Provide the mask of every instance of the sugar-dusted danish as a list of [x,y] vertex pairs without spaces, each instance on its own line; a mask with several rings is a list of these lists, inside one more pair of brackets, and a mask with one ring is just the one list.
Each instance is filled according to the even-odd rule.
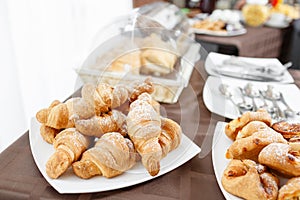
[[300,177],[296,177],[289,179],[286,184],[281,187],[279,191],[278,198],[278,200],[295,200],[300,199]]
[[244,138],[250,136],[254,133],[262,130],[266,130],[275,131],[268,126],[268,125],[261,121],[251,121],[241,129],[238,133],[236,137],[236,140],[242,138]]
[[290,146],[291,146],[293,151],[297,151],[300,152],[300,135],[296,135],[298,136],[294,136],[288,140],[290,141],[288,142]]
[[236,159],[251,159],[255,161],[259,160],[258,159],[258,156],[261,150],[268,145],[275,142],[279,143],[283,143],[286,144],[287,142],[280,133],[279,133],[269,128],[264,130],[263,130],[253,133],[252,135],[245,138],[238,139],[234,141],[228,149],[226,153],[226,157],[229,159],[233,158]]
[[251,112],[251,111],[246,112],[236,119],[234,119],[227,124],[225,128],[225,133],[230,139],[235,140],[238,133],[242,128],[250,122],[253,121],[261,121],[270,126],[272,121],[270,114],[265,110],[263,109],[259,109],[259,110],[255,112]]
[[272,128],[276,130],[277,132],[281,133],[284,137],[288,139],[295,136],[300,136],[300,123],[291,123],[284,121],[279,121],[281,122],[277,122],[273,124],[272,123]]
[[288,176],[300,176],[300,152],[298,151],[294,151],[290,145],[282,143],[274,143],[270,144],[264,148],[262,150],[259,154],[258,159],[260,163],[266,165],[271,168],[276,170],[281,173]]
[[276,199],[278,194],[279,180],[277,177],[267,171],[267,167],[266,167],[251,160],[238,160],[234,159],[230,161],[230,162],[224,172],[221,181],[224,189],[228,192],[239,197],[250,200],[256,200],[260,199],[261,200],[265,199],[270,200]]

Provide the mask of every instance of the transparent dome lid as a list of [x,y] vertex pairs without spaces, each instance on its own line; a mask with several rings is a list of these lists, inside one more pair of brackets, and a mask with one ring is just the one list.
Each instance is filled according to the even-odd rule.
[[[121,82],[142,79],[151,76],[154,82],[165,87],[169,86],[176,87],[173,96],[179,96],[175,93],[181,92],[182,88],[187,86],[187,85],[196,62],[207,57],[207,52],[203,49],[199,43],[195,41],[184,32],[182,30],[178,24],[174,30],[166,28],[157,21],[146,15],[134,11],[128,15],[120,17],[109,25],[99,31],[93,41],[93,47],[91,52],[84,60],[81,66],[77,71],[84,82],[107,82],[114,85]],[[179,92],[177,88],[181,88]]]

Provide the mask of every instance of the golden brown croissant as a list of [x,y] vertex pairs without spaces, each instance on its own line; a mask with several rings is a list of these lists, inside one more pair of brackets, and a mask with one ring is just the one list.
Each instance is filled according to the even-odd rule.
[[42,137],[47,143],[52,144],[53,144],[53,143],[55,136],[62,130],[52,128],[47,126],[44,124],[43,123],[40,127],[40,133]]
[[125,103],[128,98],[131,101],[135,100],[139,95],[145,92],[150,93],[154,92],[154,87],[149,77],[145,81],[141,82],[142,81],[137,81],[127,86],[127,85],[122,84],[114,86],[104,83],[99,83],[96,87],[90,84],[86,84],[82,89],[82,96],[85,100],[95,111],[96,115],[100,115],[111,110],[120,106]]
[[134,144],[137,151],[141,156],[143,165],[146,168],[150,175],[154,176],[157,175],[160,169],[160,161],[162,157],[162,149],[159,143],[159,137],[161,133],[161,120],[160,116],[151,105],[151,96],[147,93],[142,93],[138,98],[138,99],[131,103],[129,112],[126,120],[127,122],[128,134],[130,138]]
[[261,150],[268,145],[275,142],[280,143],[287,143],[287,142],[280,133],[278,133],[272,130],[262,130],[252,134],[252,135],[245,138],[238,139],[234,141],[228,149],[226,153],[226,158],[230,159],[234,158],[235,159],[251,159],[255,161],[259,160],[258,159],[258,156]]
[[245,199],[252,200],[264,199],[269,200],[277,198],[279,181],[277,177],[267,172],[267,168],[265,166],[258,164],[251,160],[238,160],[233,159],[230,162],[224,172],[221,181],[224,188],[227,192]]
[[75,126],[78,131],[85,135],[90,136],[101,137],[104,133],[113,132],[120,132],[124,135],[126,131],[126,117],[122,112],[115,110],[113,110],[107,113],[103,113],[99,116],[96,116],[96,115],[89,119],[81,119],[75,120]]
[[90,106],[87,103],[83,98],[79,97],[73,97],[75,98],[71,98],[65,102],[69,112],[69,120],[71,120],[73,124],[74,122],[74,118],[85,119],[91,118],[91,117],[95,115],[94,109]]
[[61,129],[71,127],[73,127],[72,121],[69,120],[69,112],[66,104],[60,102],[56,100],[51,103],[51,104],[48,108],[42,109],[41,110],[37,112],[36,117],[39,122],[46,125],[46,126],[51,127],[57,129]]
[[250,122],[253,121],[261,121],[265,123],[269,126],[271,125],[272,120],[270,114],[265,110],[261,109],[255,112],[246,112],[241,116],[236,119],[233,120],[228,123],[225,128],[225,133],[230,139],[235,140],[238,133],[242,128]]
[[162,130],[160,135],[158,139],[159,139],[159,144],[161,145],[162,151],[162,157],[164,157],[171,151],[177,148],[180,143],[181,139],[182,132],[181,128],[176,122],[172,120],[167,118],[161,117],[161,128]]
[[264,148],[262,150],[259,154],[258,158],[259,162],[266,165],[271,168],[276,170],[281,173],[288,176],[300,176],[300,152],[298,151],[294,151],[290,145],[282,143],[274,143],[270,144]]
[[132,102],[136,100],[142,93],[146,93],[151,94],[154,92],[154,86],[151,80],[151,78],[146,78],[143,82],[139,81],[133,82],[130,87],[129,89],[130,89],[129,101]]
[[74,128],[69,128],[60,132],[55,138],[53,145],[55,149],[55,153],[51,155],[46,164],[46,172],[49,177],[55,179],[62,175],[71,165],[73,162],[78,160],[83,152],[87,149],[90,143],[90,138],[81,134]]
[[118,175],[131,168],[136,162],[137,154],[134,149],[132,142],[128,139],[123,137],[120,133],[114,132],[104,134],[96,143],[95,146],[89,149],[83,153],[81,160],[76,162],[72,165],[74,173],[78,176],[85,179],[90,178],[97,175],[102,175],[108,178],[114,177]]
[[278,200],[295,200],[300,199],[300,177],[296,177],[289,179],[286,184],[281,187],[279,191],[278,198]]

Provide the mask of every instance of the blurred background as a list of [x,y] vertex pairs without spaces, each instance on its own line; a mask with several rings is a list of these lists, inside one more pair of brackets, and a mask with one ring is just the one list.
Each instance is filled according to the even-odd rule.
[[0,138],[0,152],[4,149],[21,135],[28,129],[30,120],[38,110],[49,105],[55,99],[62,101],[72,94],[75,89],[77,76],[74,70],[79,64],[83,55],[86,55],[90,49],[95,33],[104,26],[118,16],[123,15],[131,10],[133,5],[131,0],[117,0],[111,1],[87,0],[25,0],[0,0],[0,64],[1,68],[0,89],[2,92],[0,100],[0,109],[1,113],[0,118],[1,125]]
[[[2,92],[0,100],[0,120],[1,124],[0,139],[0,152],[2,151],[25,132],[29,127],[30,120],[39,109],[46,107],[55,99],[63,101],[73,93],[78,88],[78,76],[75,70],[94,47],[95,35],[108,24],[121,16],[129,13],[134,9],[155,2],[164,0],[116,0],[112,1],[92,0],[0,0],[0,63],[1,69],[0,88]],[[210,13],[215,9],[233,9],[240,10],[247,0],[167,0],[163,1],[174,4],[190,19],[198,16],[202,13]],[[286,28],[282,29],[273,29],[279,36],[282,44],[285,48],[277,56],[282,62],[293,61],[293,68],[300,68],[300,23],[299,18]],[[233,55],[242,55],[235,47],[206,42],[207,37],[199,35],[194,38],[205,47],[208,52],[213,51]],[[165,26],[176,25],[175,19],[170,14],[154,16]],[[300,0],[288,1],[276,0],[276,2],[299,5]],[[144,12],[149,12],[146,7]],[[160,12],[165,14],[169,12]]]

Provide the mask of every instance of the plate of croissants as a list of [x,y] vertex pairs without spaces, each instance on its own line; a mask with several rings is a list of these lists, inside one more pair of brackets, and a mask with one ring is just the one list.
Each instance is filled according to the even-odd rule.
[[215,131],[213,142],[212,156],[214,169],[217,181],[226,199],[234,200],[239,199],[296,199],[300,199],[300,123],[291,123],[283,121],[273,123],[268,113],[264,110],[259,110],[256,112],[249,111],[228,123],[222,122],[218,122]]
[[60,193],[85,193],[106,191],[131,186],[160,176],[178,167],[200,153],[200,148],[184,135],[179,124],[171,119],[160,115],[160,104],[152,98],[153,85],[150,79],[143,81],[135,82],[130,85],[109,85],[101,82],[96,85],[87,83],[82,86],[79,97],[73,97],[64,102],[54,100],[49,106],[38,111],[32,119],[29,134],[30,146],[35,163],[42,174],[52,187]]

